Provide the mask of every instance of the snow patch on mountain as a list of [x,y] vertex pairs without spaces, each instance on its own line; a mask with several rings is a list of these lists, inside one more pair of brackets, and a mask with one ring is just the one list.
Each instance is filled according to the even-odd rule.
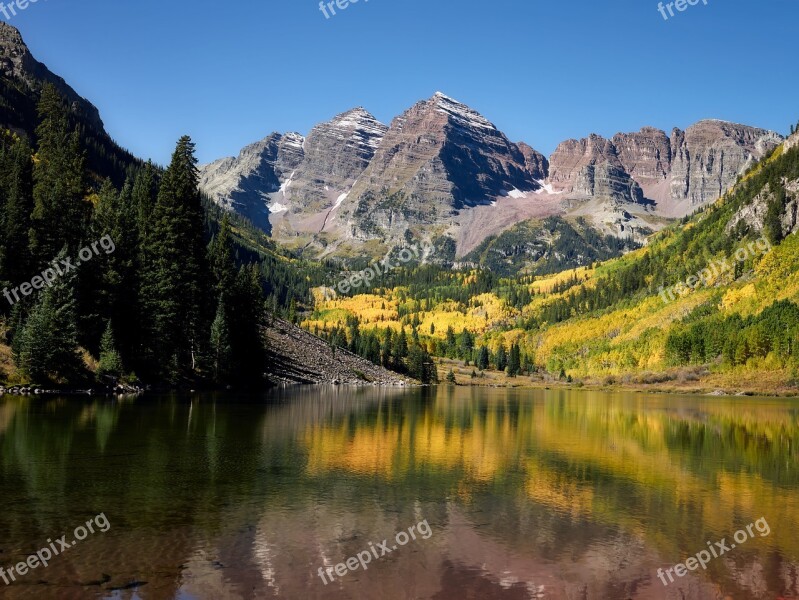
[[478,112],[440,92],[436,92],[433,98],[439,111],[450,115],[457,124],[469,128],[497,130],[495,126]]
[[334,205],[330,211],[335,210],[341,206],[341,205],[347,197],[349,193],[350,192],[346,192],[346,193],[341,194],[337,199]]
[[563,194],[565,190],[557,191],[553,188],[552,183],[547,183],[543,180],[536,180],[541,185],[540,189],[533,192],[538,195],[545,193],[552,195],[556,195]]

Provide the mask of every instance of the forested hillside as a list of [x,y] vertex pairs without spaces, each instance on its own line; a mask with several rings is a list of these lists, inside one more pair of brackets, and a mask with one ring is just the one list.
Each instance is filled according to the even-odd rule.
[[4,293],[0,306],[0,381],[69,384],[125,379],[156,383],[190,382],[260,384],[265,368],[261,329],[265,301],[279,315],[307,297],[311,283],[323,281],[323,269],[293,260],[242,219],[229,218],[199,195],[194,144],[186,136],[179,140],[168,169],[130,160],[121,185],[115,185],[114,178],[121,170],[90,165],[91,145],[75,115],[53,85],[43,85],[33,142],[6,129],[0,138],[0,284]]
[[501,278],[480,268],[452,272],[425,266],[397,269],[356,290],[362,294],[320,302],[305,326],[328,332],[347,323],[361,335],[368,331],[380,341],[403,332],[417,337],[424,348],[435,356],[456,358],[479,369],[498,367],[512,375],[529,374],[574,380],[640,382],[703,379],[732,386],[754,382],[772,387],[796,385],[799,375],[799,243],[796,236],[799,195],[799,145],[796,135],[745,174],[734,188],[712,206],[651,237],[647,246],[620,258],[553,275],[519,275]]

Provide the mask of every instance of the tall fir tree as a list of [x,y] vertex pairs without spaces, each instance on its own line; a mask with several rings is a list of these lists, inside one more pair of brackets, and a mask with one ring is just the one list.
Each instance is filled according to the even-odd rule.
[[519,373],[521,369],[521,357],[519,345],[514,343],[511,347],[506,368],[507,374],[511,377],[516,377]]
[[69,113],[64,100],[52,84],[44,84],[38,110],[40,122],[36,130],[38,146],[33,174],[34,184],[33,191],[34,205],[30,238],[33,257],[38,266],[49,262],[66,246],[73,256],[84,236],[92,204],[86,200],[85,158],[77,129],[70,128]]
[[212,273],[214,277],[217,297],[228,298],[233,291],[236,280],[236,270],[233,241],[229,215],[225,213],[220,224],[219,230],[212,240],[209,249],[209,260]]
[[481,346],[478,351],[476,363],[478,368],[482,370],[488,369],[489,365],[489,353],[487,347]]
[[231,373],[233,369],[233,351],[230,340],[231,334],[227,314],[228,312],[224,297],[220,297],[218,304],[216,315],[211,327],[211,334],[210,338],[212,366],[214,380],[219,383],[229,382]]
[[150,343],[156,334],[154,319],[148,312],[150,305],[147,298],[144,282],[145,275],[155,270],[151,251],[153,244],[153,217],[158,194],[158,173],[151,161],[136,173],[132,193],[133,210],[136,216],[137,249],[136,264],[137,277],[136,312],[139,317],[137,333],[133,342],[136,350],[130,361],[137,371],[151,372],[158,361],[155,355],[155,345]]
[[145,251],[152,261],[143,268],[142,296],[145,307],[145,317],[149,322],[151,354],[157,363],[153,367],[173,383],[185,375],[196,375],[207,345],[211,323],[208,314],[210,287],[208,283],[204,233],[204,216],[198,186],[197,161],[194,154],[195,145],[187,135],[179,140],[170,164],[163,177],[152,216],[152,232]]
[[32,150],[25,140],[17,138],[4,145],[2,152],[2,213],[0,219],[0,280],[6,280],[15,286],[31,277],[32,266],[30,258],[29,239],[31,222],[30,217],[33,210],[33,169]]
[[97,326],[110,318],[116,335],[117,347],[125,362],[130,362],[136,354],[139,331],[139,308],[137,298],[139,283],[137,268],[137,246],[136,213],[132,195],[133,184],[131,180],[126,181],[120,193],[115,190],[110,181],[106,180],[101,189],[91,224],[91,239],[100,242],[99,255],[93,258],[89,269],[82,272],[81,283],[82,312],[92,317],[82,325],[87,347],[95,348],[102,331]]
[[507,351],[503,343],[501,343],[497,351],[496,356],[496,366],[497,370],[502,371],[506,370],[507,364]]

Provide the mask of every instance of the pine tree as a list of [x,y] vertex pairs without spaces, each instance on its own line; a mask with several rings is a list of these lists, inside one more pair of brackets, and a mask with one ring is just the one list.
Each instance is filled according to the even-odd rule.
[[398,334],[394,335],[394,342],[392,352],[394,363],[396,369],[402,370],[404,366],[403,361],[408,355],[409,350],[408,348],[407,337],[403,328],[401,328]]
[[507,352],[505,348],[504,344],[501,343],[497,351],[496,358],[496,367],[498,371],[504,371],[507,366]]
[[31,243],[33,254],[38,265],[47,263],[66,246],[72,255],[79,247],[85,233],[91,206],[84,198],[86,187],[84,165],[85,161],[78,130],[70,130],[68,110],[65,103],[52,84],[44,84],[38,109],[41,122],[36,130],[38,149],[33,173],[34,181],[33,195],[34,205],[32,216]]
[[32,150],[24,140],[16,139],[13,144],[3,150],[2,168],[4,201],[2,214],[0,242],[0,280],[7,280],[16,285],[30,278],[33,267],[30,258],[29,244],[30,216],[33,210],[33,171]]
[[459,349],[461,358],[467,359],[471,356],[474,346],[474,337],[469,330],[465,329],[464,330],[461,335],[460,340],[460,349]]
[[380,343],[376,335],[372,330],[366,336],[366,338],[363,356],[372,363],[379,365],[381,360],[381,350]]
[[152,355],[158,363],[152,366],[171,381],[175,381],[182,375],[196,372],[210,329],[207,300],[210,290],[206,279],[207,267],[204,236],[204,217],[198,187],[198,174],[194,152],[194,145],[187,135],[179,140],[170,165],[164,174],[152,216],[152,234],[145,252],[152,262],[144,266],[142,293],[147,318],[150,322]]
[[91,237],[98,242],[99,253],[81,272],[79,280],[82,341],[87,339],[87,346],[94,348],[103,331],[99,326],[107,319],[114,323],[117,349],[126,363],[138,354],[138,339],[140,332],[139,304],[136,292],[139,287],[137,267],[137,245],[136,216],[132,198],[132,182],[127,180],[121,192],[116,191],[110,181],[106,180],[102,186],[91,224]]
[[225,212],[218,232],[212,241],[209,248],[209,260],[212,274],[216,283],[217,296],[225,297],[231,295],[236,278],[236,270],[231,228],[229,215]]
[[210,340],[212,353],[212,364],[215,382],[226,382],[232,370],[232,355],[233,353],[230,340],[230,332],[227,317],[227,308],[223,297],[220,297],[217,310],[216,316],[212,324]]
[[414,345],[409,349],[408,364],[408,373],[410,376],[424,384],[428,384],[437,383],[438,379],[436,369],[432,359],[428,352],[419,346]]
[[489,353],[487,347],[481,346],[478,352],[478,356],[476,362],[477,366],[480,370],[484,370],[488,369],[489,365]]
[[[50,287],[45,287],[19,335],[19,340],[15,342],[17,367],[35,382],[43,382],[49,379],[67,382],[76,381],[83,373],[78,351],[77,307],[74,294],[76,276],[74,270],[56,279]],[[66,250],[58,255],[57,260],[66,259]]]
[[508,359],[507,372],[510,377],[515,377],[519,374],[521,367],[520,349],[518,344],[512,344],[510,352]]
[[393,330],[389,328],[385,330],[385,335],[381,350],[381,365],[387,368],[391,366],[393,357],[392,353],[393,349]]
[[455,358],[456,339],[453,328],[450,326],[447,328],[445,341],[446,347],[446,356],[450,358]]
[[230,335],[234,367],[233,372],[237,382],[246,387],[252,387],[262,384],[262,377],[265,370],[266,351],[262,329],[264,325],[263,296],[263,285],[258,267],[254,265],[240,267],[228,309],[228,321],[230,325]]
[[101,380],[106,377],[119,378],[123,373],[124,369],[122,359],[116,347],[116,343],[111,321],[109,320],[101,341],[99,361],[97,372],[98,379]]

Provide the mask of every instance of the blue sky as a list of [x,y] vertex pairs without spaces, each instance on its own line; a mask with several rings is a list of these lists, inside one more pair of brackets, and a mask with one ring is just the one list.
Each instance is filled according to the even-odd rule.
[[97,106],[112,137],[139,156],[166,163],[178,137],[186,132],[195,139],[201,163],[228,155],[276,130],[306,133],[313,125],[359,104],[386,123],[409,106],[439,90],[478,109],[514,141],[525,141],[548,156],[560,141],[594,132],[607,136],[651,125],[670,131],[704,118],[720,118],[784,131],[799,118],[799,67],[795,46],[799,8],[796,0],[706,0],[664,21],[654,0],[362,0],[326,20],[316,0],[245,0],[226,2],[211,0],[39,0],[13,19],[35,56]]

